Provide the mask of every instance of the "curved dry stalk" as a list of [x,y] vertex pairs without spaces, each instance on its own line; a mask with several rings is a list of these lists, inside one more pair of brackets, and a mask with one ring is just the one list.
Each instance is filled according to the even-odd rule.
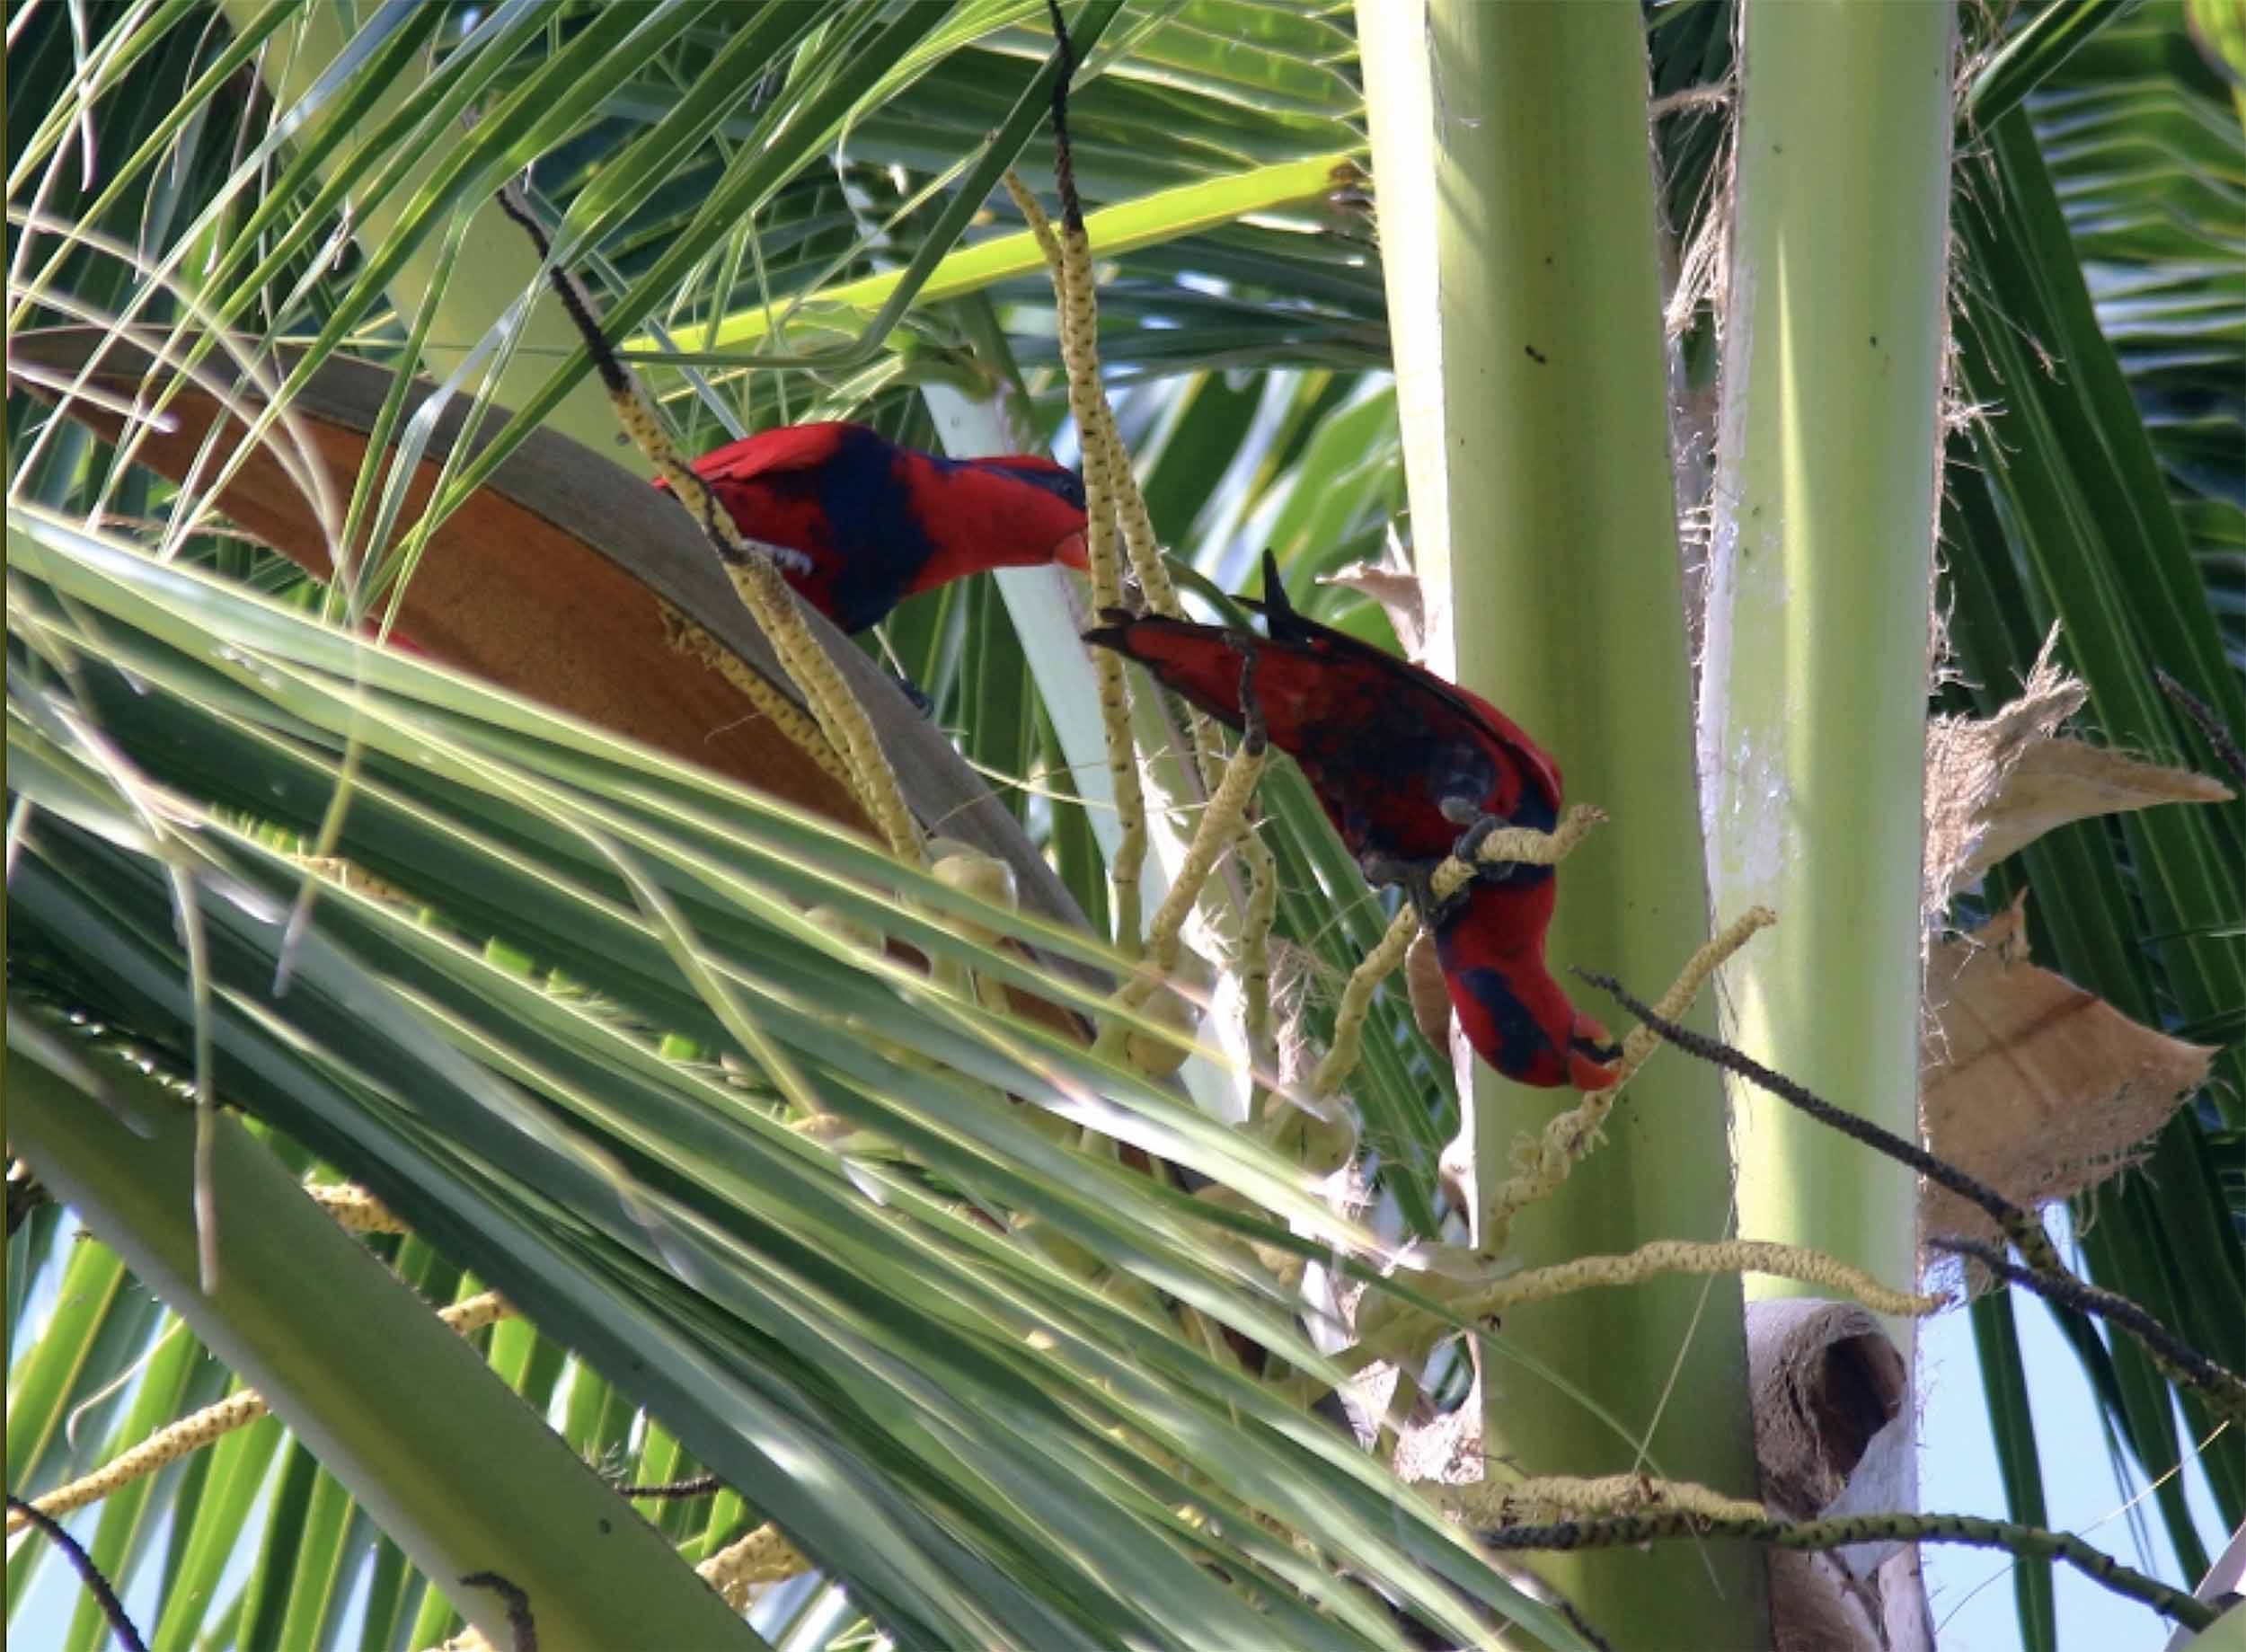
[[1773,1241],[1733,1240],[1709,1241],[1653,1241],[1625,1255],[1586,1257],[1524,1272],[1475,1288],[1452,1304],[1470,1318],[1488,1318],[1526,1302],[1544,1300],[1586,1288],[1622,1286],[1668,1273],[1702,1275],[1754,1273],[1824,1286],[1829,1292],[1856,1300],[1873,1312],[1899,1318],[1918,1318],[1935,1312],[1950,1299],[1942,1293],[1912,1293],[1890,1287],[1865,1271],[1824,1253]]
[[[1498,1277],[1424,1271],[1412,1281],[1418,1289],[1466,1321],[1490,1321],[1524,1303],[1553,1299],[1586,1289],[1628,1286],[1669,1274],[1708,1276],[1755,1273],[1814,1285],[1859,1302],[1873,1312],[1898,1318],[1921,1318],[1936,1312],[1950,1299],[1941,1293],[1911,1293],[1890,1286],[1868,1273],[1825,1253],[1773,1241],[1735,1239],[1711,1241],[1669,1240],[1649,1241],[1627,1254],[1585,1257]],[[1384,1297],[1358,1320],[1358,1343],[1342,1357],[1353,1371],[1379,1360],[1402,1358],[1451,1330],[1452,1325],[1399,1298]]]
[[660,474],[715,549],[730,581],[803,694],[827,743],[839,753],[849,768],[853,788],[894,855],[915,865],[922,860],[919,831],[865,710],[805,623],[794,594],[768,553],[744,536],[731,517],[679,455],[638,381],[616,358],[594,315],[589,300],[568,271],[554,263],[552,243],[526,206],[507,188],[498,195],[500,208],[526,231],[547,267],[553,288],[584,340],[621,427]]
[[[1088,284],[1080,289],[1069,271],[1067,254],[1041,207],[1016,172],[1009,168],[1004,181],[1046,258],[1056,296],[1057,329],[1071,411],[1079,429],[1086,516],[1086,554],[1095,610],[1121,605],[1122,587],[1114,520],[1114,486],[1108,446],[1085,434],[1097,428],[1105,401],[1098,382],[1095,300]],[[1120,838],[1109,867],[1117,948],[1134,958],[1142,949],[1138,889],[1148,843],[1145,802],[1130,724],[1128,685],[1121,659],[1106,650],[1092,650],[1095,680],[1107,745],[1108,764]],[[1064,187],[1064,200],[1073,197],[1073,184]],[[1065,126],[1056,142],[1065,151]]]

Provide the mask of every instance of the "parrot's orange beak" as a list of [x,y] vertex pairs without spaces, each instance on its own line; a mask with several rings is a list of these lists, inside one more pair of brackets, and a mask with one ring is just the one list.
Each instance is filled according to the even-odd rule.
[[1088,574],[1090,570],[1086,536],[1080,532],[1066,538],[1055,547],[1052,560],[1059,564]]

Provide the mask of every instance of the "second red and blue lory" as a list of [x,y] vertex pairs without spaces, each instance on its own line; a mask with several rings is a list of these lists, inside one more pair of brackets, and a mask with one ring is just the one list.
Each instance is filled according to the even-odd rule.
[[[1288,604],[1274,559],[1267,552],[1262,601],[1269,637],[1180,620],[1113,613],[1086,640],[1136,658],[1176,693],[1232,728],[1242,726],[1241,666],[1248,654],[1256,656],[1253,692],[1271,743],[1294,756],[1346,846],[1375,880],[1406,880],[1427,905],[1426,879],[1458,842],[1462,828],[1485,821],[1551,832],[1558,822],[1562,787],[1558,765],[1522,729],[1485,701],[1420,667],[1303,616]],[[1490,1065],[1525,1084],[1600,1089],[1613,1081],[1621,1052],[1603,1025],[1576,1010],[1544,963],[1544,941],[1557,888],[1550,866],[1493,864],[1428,916],[1451,1002],[1472,1046]]]

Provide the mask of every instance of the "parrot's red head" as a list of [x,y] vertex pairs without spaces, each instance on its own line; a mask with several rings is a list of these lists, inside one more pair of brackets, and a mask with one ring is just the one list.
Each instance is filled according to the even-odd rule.
[[1570,1085],[1587,1091],[1605,1089],[1618,1079],[1621,1049],[1603,1024],[1577,1010],[1544,963],[1544,932],[1552,911],[1553,879],[1522,869],[1519,882],[1476,883],[1464,906],[1446,921],[1437,934],[1437,950],[1450,998],[1469,1042],[1484,1061],[1519,1082],[1542,1087]]
[[915,513],[926,530],[933,551],[908,589],[924,591],[969,573],[997,567],[1041,565],[1051,561],[1088,572],[1083,482],[1075,473],[1049,459],[1031,455],[964,461],[928,460],[907,469]]

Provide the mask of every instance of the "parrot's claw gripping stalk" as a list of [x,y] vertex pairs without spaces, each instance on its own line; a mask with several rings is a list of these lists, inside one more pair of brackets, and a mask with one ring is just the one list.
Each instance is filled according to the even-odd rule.
[[[1466,827],[1453,847],[1453,856],[1473,869],[1475,877],[1486,881],[1501,882],[1512,876],[1520,863],[1508,861],[1484,861],[1481,851],[1495,833],[1513,824],[1501,817],[1479,812],[1470,804],[1462,811],[1455,811],[1452,806],[1461,800],[1453,798],[1442,805],[1446,817]],[[1470,814],[1470,818],[1463,822],[1457,818],[1460,812]]]
[[1421,861],[1409,864],[1400,880],[1420,915],[1424,927],[1432,935],[1442,930],[1466,903],[1468,885],[1463,885],[1446,897],[1437,896],[1433,884],[1433,873],[1440,862]]
[[1370,848],[1358,856],[1358,865],[1368,884],[1375,888],[1400,886],[1424,923],[1431,929],[1438,927],[1463,900],[1463,892],[1455,892],[1448,901],[1437,899],[1433,893],[1432,877],[1438,861],[1409,861]]
[[1442,930],[1465,902],[1472,880],[1500,885],[1523,875],[1526,868],[1520,861],[1481,859],[1481,851],[1494,834],[1512,828],[1513,823],[1502,817],[1481,812],[1471,800],[1455,797],[1444,799],[1438,807],[1446,817],[1466,827],[1455,843],[1451,857],[1471,869],[1471,878],[1456,884],[1445,895],[1436,888],[1436,875],[1446,861],[1406,861],[1373,849],[1359,855],[1359,865],[1369,884],[1402,886],[1430,932]]

